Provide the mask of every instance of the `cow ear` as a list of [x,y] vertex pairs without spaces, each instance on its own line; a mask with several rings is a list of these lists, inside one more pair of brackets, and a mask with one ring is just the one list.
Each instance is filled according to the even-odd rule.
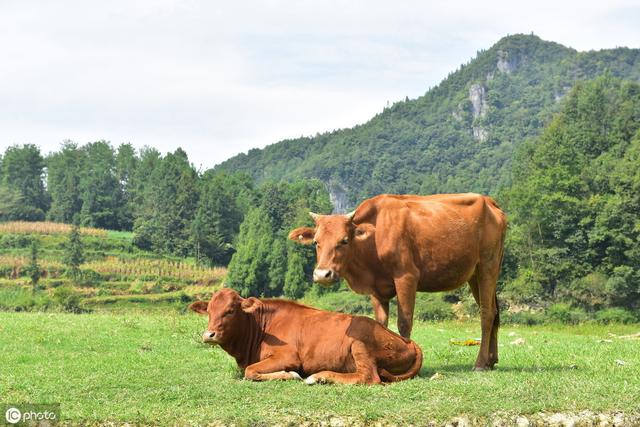
[[188,308],[197,313],[202,315],[207,314],[208,303],[204,301],[197,301],[190,304]]
[[371,224],[364,223],[364,224],[357,225],[354,231],[354,235],[356,240],[361,240],[359,241],[365,240],[371,237],[375,232],[375,228],[376,227]]
[[258,299],[254,297],[250,297],[245,299],[241,302],[241,308],[244,312],[249,313],[251,313],[257,309],[262,305],[262,302]]
[[312,243],[315,233],[315,229],[308,227],[301,227],[293,230],[289,233],[288,238],[296,242],[307,245]]

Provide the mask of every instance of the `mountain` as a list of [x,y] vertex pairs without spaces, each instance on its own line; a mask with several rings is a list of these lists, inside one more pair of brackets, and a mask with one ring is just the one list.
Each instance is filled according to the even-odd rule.
[[590,79],[604,74],[635,81],[640,80],[640,49],[619,48],[607,50],[580,52],[553,42],[544,41],[533,35],[513,35],[502,39],[488,50],[479,52],[476,57],[417,99],[400,101],[387,108],[364,124],[311,137],[285,140],[266,147],[240,154],[216,166],[216,170],[246,172],[258,181],[287,180],[304,177],[318,177],[327,187],[337,211],[345,211],[367,197],[380,193],[405,193],[474,192],[495,193],[511,184],[511,161],[515,150],[525,141],[539,135],[544,126],[559,109],[563,98],[577,81]]

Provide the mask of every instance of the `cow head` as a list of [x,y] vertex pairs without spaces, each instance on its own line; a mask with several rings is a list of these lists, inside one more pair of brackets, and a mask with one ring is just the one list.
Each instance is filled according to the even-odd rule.
[[317,263],[313,273],[314,282],[324,285],[329,285],[338,281],[341,274],[346,268],[358,245],[369,239],[373,235],[375,228],[369,224],[356,225],[353,221],[355,211],[348,214],[340,215],[321,215],[310,212],[316,227],[302,227],[292,230],[289,235],[289,239],[302,244],[314,244],[316,249]]
[[239,332],[244,328],[243,320],[247,314],[252,312],[262,303],[256,298],[243,298],[234,290],[227,288],[223,288],[212,295],[211,299],[208,303],[204,301],[198,301],[191,304],[189,309],[203,315],[208,315],[209,318],[207,330],[202,335],[203,342],[211,344],[224,344],[228,342]]

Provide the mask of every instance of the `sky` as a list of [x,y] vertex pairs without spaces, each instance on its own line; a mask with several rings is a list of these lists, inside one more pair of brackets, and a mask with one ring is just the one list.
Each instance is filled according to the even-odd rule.
[[623,46],[640,47],[640,4],[637,0],[577,1],[397,1],[275,0],[222,2],[215,1],[131,0],[92,1],[86,0],[31,1],[0,0],[0,150],[14,144],[35,143],[46,153],[57,150],[64,139],[80,143],[106,139],[116,146],[127,141],[139,148],[148,144],[164,153],[182,146],[195,166],[204,170],[238,153],[284,140],[362,124],[395,100],[420,97],[458,67],[508,34],[531,33],[582,51]]

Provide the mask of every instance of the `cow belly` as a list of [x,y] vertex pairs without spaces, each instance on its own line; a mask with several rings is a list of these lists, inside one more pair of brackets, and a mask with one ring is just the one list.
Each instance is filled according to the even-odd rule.
[[474,273],[477,261],[470,257],[460,258],[449,262],[435,265],[427,263],[422,267],[420,280],[418,286],[418,291],[425,292],[433,292],[454,290],[466,283],[471,278]]

